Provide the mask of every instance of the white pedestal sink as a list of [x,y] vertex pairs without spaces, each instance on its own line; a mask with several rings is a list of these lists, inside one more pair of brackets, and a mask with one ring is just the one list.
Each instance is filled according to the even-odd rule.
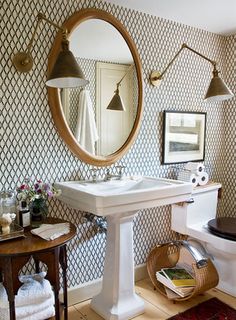
[[104,272],[102,289],[100,293],[92,299],[91,306],[99,315],[108,320],[125,320],[136,316],[144,312],[144,303],[140,297],[135,294],[134,289],[133,236],[132,220],[136,213],[141,209],[176,203],[188,200],[191,195],[192,189],[192,184],[175,180],[146,177],[125,177],[124,179],[93,183],[82,181],[73,181],[56,183],[56,187],[61,189],[62,193],[59,199],[66,203],[71,207],[96,214],[102,216],[107,216],[108,227],[107,234],[107,241]]

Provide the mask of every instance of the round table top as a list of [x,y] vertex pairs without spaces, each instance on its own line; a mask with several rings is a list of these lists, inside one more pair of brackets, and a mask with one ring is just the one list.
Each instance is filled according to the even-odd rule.
[[[56,247],[60,247],[69,241],[75,236],[76,232],[76,228],[70,221],[70,232],[57,238],[58,239],[48,241],[43,239],[38,236],[34,235],[29,231],[25,232],[25,239],[23,237],[4,241],[0,242],[0,256],[15,256],[31,254],[33,253],[47,251]],[[69,222],[64,220],[56,218],[47,218],[44,223],[48,223],[52,224]]]

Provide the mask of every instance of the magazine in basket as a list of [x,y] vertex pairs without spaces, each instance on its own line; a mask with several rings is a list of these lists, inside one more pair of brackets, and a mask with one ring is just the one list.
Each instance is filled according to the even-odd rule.
[[162,283],[162,284],[170,289],[179,295],[179,296],[184,297],[185,297],[191,294],[191,293],[194,289],[194,286],[181,287],[177,287],[173,285],[171,281],[166,277],[165,273],[161,270],[161,271],[156,272],[156,277],[158,281]]
[[196,282],[192,275],[184,268],[175,267],[173,268],[163,268],[162,271],[172,284],[175,287],[182,287],[195,286],[196,284]]

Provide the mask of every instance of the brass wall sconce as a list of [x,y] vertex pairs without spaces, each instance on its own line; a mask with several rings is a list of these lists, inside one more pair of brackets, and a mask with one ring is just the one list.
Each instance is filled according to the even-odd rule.
[[211,63],[213,67],[213,77],[208,88],[205,98],[206,101],[221,101],[229,99],[233,97],[234,95],[224,82],[219,76],[219,70],[217,70],[216,66],[216,62],[208,58],[202,54],[189,47],[188,45],[184,43],[181,47],[180,49],[169,63],[162,73],[161,73],[157,71],[153,71],[150,76],[150,80],[153,86],[159,86],[163,76],[184,48],[188,49],[199,56]]
[[123,77],[121,79],[116,85],[117,88],[116,89],[114,92],[115,93],[112,98],[107,108],[108,110],[121,111],[125,111],[125,107],[119,92],[119,88],[121,85],[121,83],[125,77],[129,72],[132,68],[133,70],[133,65],[131,65],[127,70]]
[[50,87],[61,88],[69,88],[83,86],[89,83],[85,78],[81,69],[78,65],[75,58],[72,53],[69,49],[69,42],[67,38],[67,30],[48,19],[40,12],[37,16],[37,23],[34,31],[30,41],[27,47],[26,51],[16,53],[12,61],[17,71],[22,72],[28,72],[32,69],[33,65],[33,59],[31,55],[31,51],[33,42],[38,28],[42,20],[46,21],[48,23],[58,29],[62,34],[62,38],[61,45],[62,49],[58,55],[58,56],[50,74],[47,79],[46,85]]

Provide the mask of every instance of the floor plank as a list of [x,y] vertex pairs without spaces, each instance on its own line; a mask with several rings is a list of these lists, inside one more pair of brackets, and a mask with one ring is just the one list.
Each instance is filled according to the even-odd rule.
[[[149,302],[145,301],[145,313],[137,317],[135,317],[135,320],[149,320],[154,319],[152,320],[162,319],[166,319],[169,315],[160,310],[151,304]],[[73,306],[84,316],[85,320],[103,320],[103,318],[94,312],[90,307],[90,301],[92,300],[88,300]]]
[[144,299],[155,306],[159,309],[166,313],[170,316],[172,316],[180,312],[182,312],[210,298],[212,296],[207,293],[203,294],[205,295],[200,295],[188,301],[176,302],[169,300],[164,296],[159,293],[155,290],[153,289],[153,285],[149,279],[144,279],[146,280],[139,281],[136,285],[136,292]]
[[145,301],[145,313],[141,315],[134,318],[136,320],[152,320],[150,319],[157,320],[161,320],[166,319],[170,316],[169,315],[156,307],[147,301]]
[[[73,306],[69,306],[71,307],[68,307],[68,320],[85,320],[85,319],[81,313]],[[63,308],[61,306],[60,314],[61,320],[65,319],[64,318]],[[50,320],[55,320],[55,317],[51,317],[53,318],[47,319]]]
[[[78,311],[83,315],[86,320],[103,320],[103,318],[96,313],[90,308],[90,304],[91,300],[87,300],[73,306],[76,308],[77,312]],[[71,320],[70,318],[69,320]]]
[[[145,304],[145,313],[133,319],[138,320],[165,320],[172,316],[176,314],[184,311],[200,303],[213,297],[216,297],[227,304],[236,309],[236,298],[220,291],[216,289],[212,289],[203,294],[196,297],[190,300],[181,302],[174,302],[169,300],[158,292],[153,290],[153,285],[149,279],[145,279],[140,281],[136,283],[136,293],[141,296],[144,300]],[[73,306],[69,308],[69,320],[103,320],[103,318],[98,315],[90,308],[90,299]]]
[[68,319],[71,320],[85,320],[82,314],[73,306],[72,306],[68,308]]

